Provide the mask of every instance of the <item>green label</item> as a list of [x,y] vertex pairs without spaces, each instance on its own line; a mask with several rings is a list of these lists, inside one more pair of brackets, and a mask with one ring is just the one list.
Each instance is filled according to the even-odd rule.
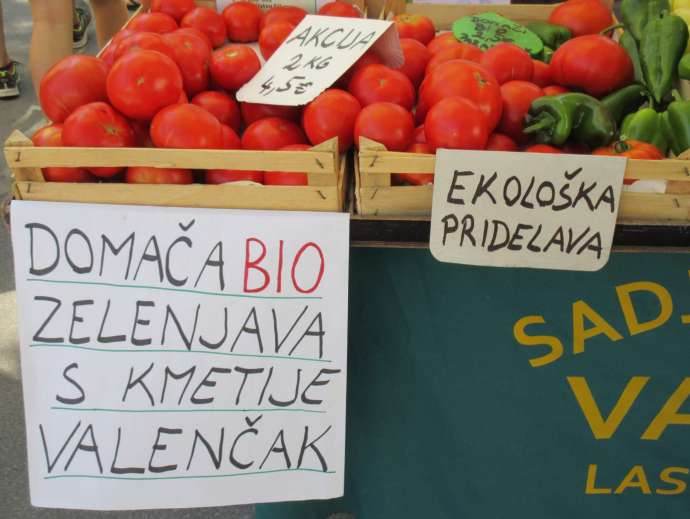
[[468,16],[456,20],[453,25],[453,33],[458,40],[475,45],[483,50],[487,50],[498,43],[505,42],[513,43],[524,49],[534,57],[539,56],[543,48],[543,43],[537,35],[523,26],[495,13],[485,13],[477,15]]

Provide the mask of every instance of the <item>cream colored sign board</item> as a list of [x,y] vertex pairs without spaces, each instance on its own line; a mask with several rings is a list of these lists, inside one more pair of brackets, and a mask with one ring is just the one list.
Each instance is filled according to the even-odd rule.
[[440,149],[436,156],[430,243],[431,252],[437,260],[444,262],[497,267],[520,267],[585,271],[596,271],[605,266],[608,260],[612,244],[626,162],[626,158],[579,155],[536,154],[501,152],[446,150]]

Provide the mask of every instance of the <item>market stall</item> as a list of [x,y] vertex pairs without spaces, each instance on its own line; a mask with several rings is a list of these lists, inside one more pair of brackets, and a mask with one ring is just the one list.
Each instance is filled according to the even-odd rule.
[[[115,291],[134,282],[142,265],[153,265],[146,290],[166,292],[184,292],[185,315],[194,315],[195,298],[222,295],[252,303],[227,356],[243,334],[258,336],[257,370],[270,372],[255,409],[238,400],[217,411],[236,413],[249,435],[264,412],[280,430],[260,464],[271,479],[256,468],[260,459],[242,465],[230,454],[231,471],[212,475],[162,467],[172,475],[147,479],[210,479],[205,492],[174,487],[178,506],[279,501],[257,507],[257,517],[315,519],[344,511],[360,517],[478,517],[683,516],[688,510],[687,404],[690,394],[688,370],[690,211],[690,124],[688,31],[682,8],[662,1],[624,0],[618,22],[609,5],[598,0],[574,0],[558,5],[457,5],[395,2],[327,3],[315,17],[294,6],[262,11],[248,2],[224,5],[163,0],[151,13],[139,13],[87,67],[90,85],[75,98],[59,98],[76,67],[55,67],[41,86],[43,108],[52,123],[32,137],[15,132],[4,145],[23,225],[13,227],[23,312],[34,312],[36,276],[56,276],[56,286],[84,273],[82,285]],[[41,487],[39,505],[95,508],[160,507],[162,486],[117,503],[118,488],[82,472],[45,476],[39,463],[32,468],[32,487]],[[130,223],[151,238],[140,253],[134,277],[104,270],[104,256],[124,250]],[[295,351],[301,363],[292,400],[262,406],[274,369]],[[59,478],[93,478],[96,497],[83,502],[55,491]],[[78,234],[89,246],[92,268],[100,255],[100,273],[73,262],[68,243]],[[226,295],[223,249],[244,254],[244,271],[229,275],[238,290]],[[23,364],[50,365],[37,351],[50,345],[27,328]],[[172,318],[191,354],[202,302],[198,303],[191,333],[166,307],[161,350]],[[182,279],[175,274],[188,263],[170,260],[173,247],[189,248],[201,270]],[[261,312],[272,316],[275,351],[267,359],[261,332]],[[104,227],[99,253],[98,226],[80,218],[73,204],[87,203]],[[217,445],[201,436],[217,470],[223,466],[224,428]],[[35,251],[50,232],[59,251],[53,265]],[[221,285],[203,288],[206,268],[219,268]],[[298,352],[304,338],[318,340],[318,358]],[[71,333],[79,319],[76,306],[65,349],[85,349]],[[323,429],[321,436],[288,437],[303,426]],[[288,355],[280,349],[295,328],[302,334]],[[159,428],[149,463],[165,449]],[[327,386],[323,401],[307,394],[315,386]],[[139,413],[112,403],[108,413]],[[303,326],[310,304],[321,310]],[[308,372],[319,362],[334,363],[315,374]],[[197,389],[217,386],[207,375]],[[280,304],[294,321],[280,321]],[[131,339],[140,321],[138,300]],[[302,314],[290,306],[306,298]],[[73,452],[94,447],[80,440]],[[136,386],[133,366],[126,389]],[[302,369],[312,383],[300,387]]]

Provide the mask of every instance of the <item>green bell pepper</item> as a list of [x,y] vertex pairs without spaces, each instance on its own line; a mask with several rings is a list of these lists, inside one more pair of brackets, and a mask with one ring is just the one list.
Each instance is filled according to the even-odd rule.
[[631,34],[630,32],[626,31],[621,35],[619,42],[622,47],[626,50],[632,62],[634,71],[634,79],[637,84],[645,85],[645,82],[640,59],[639,50],[637,42]]
[[535,100],[528,111],[525,120],[525,133],[532,136],[536,142],[544,144],[562,145],[569,140],[581,143],[593,148],[607,145],[613,140],[616,130],[616,124],[611,114],[606,106],[598,100],[588,95],[580,93],[566,93],[558,95],[541,97]]
[[655,145],[665,156],[668,150],[668,141],[662,115],[651,108],[645,108],[626,116],[621,127],[620,134],[620,139],[623,140],[631,139],[645,142]]
[[688,38],[688,27],[683,19],[671,14],[663,13],[662,15],[651,19],[647,22],[640,44],[640,58],[646,84],[656,103],[660,104],[666,95],[671,91],[677,70],[678,63],[685,51]]
[[670,12],[669,0],[622,0],[620,7],[622,20],[626,30],[631,32],[632,36],[639,42],[642,38],[647,24],[649,20],[658,16],[664,11]]
[[545,45],[543,48],[542,53],[539,59],[541,61],[547,64],[549,64],[551,60],[554,53],[553,49]]
[[647,94],[645,89],[639,84],[633,84],[622,88],[608,95],[600,101],[606,106],[616,122],[617,125],[620,124],[625,116],[630,113],[637,110],[647,99]]
[[562,44],[572,38],[572,33],[568,28],[560,25],[553,24],[543,21],[535,21],[527,24],[526,27],[538,36],[546,46],[552,49],[556,49]]
[[690,80],[690,54],[686,54],[680,59],[678,66],[678,75],[680,79]]
[[675,155],[679,155],[686,150],[690,149],[690,101],[675,101],[670,103],[666,111],[662,116],[663,125],[668,139],[669,144]]

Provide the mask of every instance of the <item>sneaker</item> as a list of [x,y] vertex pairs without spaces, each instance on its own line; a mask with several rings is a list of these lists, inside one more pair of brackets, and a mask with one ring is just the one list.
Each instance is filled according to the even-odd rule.
[[20,76],[16,61],[11,61],[8,65],[0,69],[0,98],[7,98],[19,96],[19,88]]
[[86,46],[88,42],[87,28],[91,20],[90,10],[79,7],[75,7],[75,12],[77,23],[73,27],[73,49],[80,49]]

